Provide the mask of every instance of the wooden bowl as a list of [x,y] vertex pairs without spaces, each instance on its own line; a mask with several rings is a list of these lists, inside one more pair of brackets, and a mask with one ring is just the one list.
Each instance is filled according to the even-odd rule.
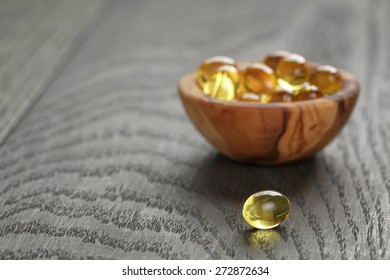
[[[183,104],[188,115],[192,122],[202,135],[222,154],[234,160],[243,162],[267,165],[274,165],[303,160],[312,156],[323,148],[337,135],[349,118],[359,95],[360,87],[356,78],[351,74],[343,70],[339,70],[343,81],[343,88],[338,92],[329,96],[312,100],[287,103],[274,103],[262,104],[233,101],[222,101],[205,95],[198,86],[196,82],[195,73],[191,73],[183,77],[178,84],[178,90]],[[313,71],[317,64],[309,63],[309,70]]]

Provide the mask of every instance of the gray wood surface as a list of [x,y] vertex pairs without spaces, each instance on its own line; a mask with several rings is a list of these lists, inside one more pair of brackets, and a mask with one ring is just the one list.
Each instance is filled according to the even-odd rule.
[[53,80],[57,77],[62,68],[78,49],[103,15],[109,9],[111,0],[69,0],[65,1],[37,0],[32,1],[14,0],[0,0],[0,144],[6,137]]
[[[0,258],[12,258],[195,259],[389,259],[390,222],[390,117],[389,110],[390,64],[389,1],[253,1],[196,1],[171,0],[167,1],[119,1],[104,18],[44,94],[9,136],[0,149]],[[286,49],[300,53],[311,60],[347,69],[358,76],[362,85],[362,94],[350,121],[338,137],[317,156],[305,162],[277,167],[262,167],[237,163],[222,157],[199,135],[187,118],[176,92],[176,84],[181,76],[196,68],[201,60],[219,53],[239,59],[259,59],[274,49]],[[291,199],[292,209],[289,219],[275,230],[253,231],[240,216],[243,203],[250,194],[264,188],[284,192]],[[23,89],[26,82],[17,75],[18,87]],[[36,58],[43,64],[45,58]],[[26,50],[24,56],[33,55]]]

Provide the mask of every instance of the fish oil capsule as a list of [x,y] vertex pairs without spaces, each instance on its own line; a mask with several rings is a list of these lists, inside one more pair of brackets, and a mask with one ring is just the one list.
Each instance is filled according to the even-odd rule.
[[210,87],[205,88],[205,85],[210,82],[211,79],[214,73],[216,73],[218,68],[224,65],[229,65],[233,66],[235,65],[235,61],[231,58],[224,56],[214,56],[209,58],[202,62],[202,63],[198,68],[196,74],[196,79],[198,84],[201,88],[205,94],[209,95],[211,92],[209,91]]
[[338,71],[335,67],[328,65],[321,65],[317,67],[315,72],[310,76],[309,81],[309,82],[317,87],[321,90],[321,92],[327,95],[337,92],[342,86],[341,76],[340,75]]
[[308,73],[307,69],[306,60],[303,56],[296,54],[291,54],[281,59],[276,70],[276,74],[278,78],[278,82],[281,87],[287,90],[291,90],[296,93],[302,88],[304,83],[308,80]]
[[275,51],[269,54],[264,58],[263,63],[270,67],[274,72],[276,72],[278,65],[281,59],[291,54],[290,52],[282,50],[277,50],[279,51]]
[[270,102],[290,102],[294,101],[294,97],[293,93],[282,89],[275,89],[271,94],[271,98]]
[[[237,96],[239,96],[239,97],[245,93],[247,91],[244,84],[244,75],[245,71],[251,63],[249,62],[243,62],[245,63],[240,63],[236,65],[239,75],[239,84],[236,94],[237,92]],[[244,101],[243,99],[242,101]]]
[[255,228],[262,229],[269,229],[277,226],[287,218],[289,214],[291,206],[289,201],[287,197],[279,192],[273,191],[261,191],[252,195],[248,198],[244,204],[242,214],[247,223]]
[[260,103],[269,103],[272,97],[271,95],[266,93],[262,94],[257,94],[249,92],[246,92],[242,94],[236,99],[239,101],[247,102]]
[[315,86],[308,83],[307,82],[295,97],[294,95],[294,101],[298,101],[314,99],[324,96],[320,90]]
[[244,87],[250,92],[258,94],[270,93],[273,90],[277,83],[276,77],[272,69],[266,65],[261,63],[251,63],[245,70],[243,74],[244,83]]
[[209,81],[205,83],[203,88],[205,92],[207,91],[212,97],[226,101],[230,101],[235,99],[236,92],[239,82],[239,77],[238,70],[234,66],[228,65],[223,65],[217,68],[215,73],[211,77]]
[[259,103],[260,101],[260,96],[254,93],[250,93],[246,92],[242,94],[237,98],[238,101],[249,102]]

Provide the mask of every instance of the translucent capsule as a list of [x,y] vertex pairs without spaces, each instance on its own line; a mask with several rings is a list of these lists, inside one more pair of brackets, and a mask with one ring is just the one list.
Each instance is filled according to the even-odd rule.
[[240,95],[239,96],[237,99],[239,101],[249,102],[258,103],[269,103],[272,97],[271,95],[266,93],[261,94],[257,94],[248,92]]
[[247,91],[259,94],[269,93],[273,90],[277,83],[276,77],[272,69],[266,65],[261,63],[251,63],[245,70],[243,74],[243,82],[245,87]]
[[210,80],[205,83],[203,88],[204,92],[208,92],[212,97],[223,100],[228,101],[234,100],[236,96],[236,90],[238,86],[239,82],[239,75],[237,70],[234,66],[228,65],[223,65],[216,69],[216,72],[211,76]]
[[305,84],[302,88],[297,95],[294,96],[294,101],[298,101],[314,99],[321,97],[323,97],[323,95],[321,91],[315,86],[308,83],[305,83]]
[[239,85],[236,93],[237,93],[238,97],[239,96],[243,95],[247,91],[244,84],[244,75],[245,71],[247,68],[251,63],[249,62],[243,62],[245,63],[240,63],[236,66],[238,70],[239,76]]
[[288,198],[284,195],[278,192],[274,191],[261,191],[252,195],[248,198],[244,204],[242,214],[247,223],[255,228],[262,229],[269,229],[277,226],[287,218],[289,214],[291,206]]
[[338,91],[342,86],[342,82],[341,77],[338,71],[335,67],[328,65],[321,65],[317,67],[315,72],[311,75],[309,79],[310,83],[316,86],[317,87],[326,95],[332,94]]
[[198,84],[201,88],[205,94],[209,95],[211,92],[209,91],[211,87],[207,87],[205,90],[205,85],[210,82],[210,81],[215,72],[216,73],[218,68],[224,65],[229,65],[233,66],[235,65],[235,61],[231,58],[224,56],[214,56],[209,58],[202,62],[202,63],[198,68],[196,74],[196,79]]
[[240,95],[239,96],[237,99],[238,101],[249,102],[259,103],[260,101],[260,99],[259,95],[258,95],[254,93],[244,93]]
[[294,97],[293,93],[282,89],[275,89],[271,94],[271,98],[270,102],[290,102],[294,101]]
[[282,50],[278,50],[271,53],[264,58],[263,63],[270,67],[274,72],[276,72],[278,65],[281,59],[291,54],[290,52]]
[[302,88],[304,83],[307,81],[308,77],[307,65],[306,64],[306,59],[300,55],[296,54],[291,54],[282,58],[279,63],[276,72],[278,78],[278,82],[281,87],[287,90],[291,90],[295,92],[295,93]]
[[272,97],[271,94],[267,93],[261,93],[263,94],[259,94],[260,98],[260,103],[269,103]]

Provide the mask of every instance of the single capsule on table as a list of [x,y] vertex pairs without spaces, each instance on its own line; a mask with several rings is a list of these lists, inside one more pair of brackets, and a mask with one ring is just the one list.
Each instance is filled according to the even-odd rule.
[[273,191],[261,191],[252,195],[248,198],[244,204],[242,214],[247,223],[255,228],[260,229],[269,229],[277,226],[287,218],[289,214],[291,206],[289,201],[287,197],[279,192]]
[[269,54],[264,58],[263,63],[270,67],[274,72],[276,72],[278,65],[281,59],[291,54],[290,52],[282,50],[277,50],[279,51],[275,51]]
[[239,83],[239,77],[238,70],[234,66],[228,65],[223,65],[216,69],[216,72],[212,75],[210,80],[204,84],[204,90],[208,92],[212,97],[223,100],[228,101],[235,99],[236,93],[237,88]]
[[233,66],[235,65],[235,61],[231,58],[224,56],[214,56],[209,58],[202,62],[202,63],[198,68],[196,74],[196,79],[198,84],[201,88],[205,94],[209,95],[212,92],[209,92],[209,88],[208,86],[205,90],[205,85],[210,81],[213,75],[217,70],[220,67],[224,65],[229,65]]
[[277,69],[276,74],[278,78],[278,82],[281,87],[285,89],[294,91],[296,94],[302,88],[304,83],[308,80],[308,72],[306,63],[306,59],[302,56],[297,54],[291,54],[281,59],[278,65]]
[[266,65],[261,63],[251,63],[245,70],[243,74],[243,83],[246,90],[259,95],[259,101],[262,103],[268,103],[271,98],[270,92],[274,89],[277,83],[276,77],[272,69]]
[[317,87],[326,95],[328,95],[337,92],[342,86],[342,80],[340,75],[338,71],[335,67],[328,65],[321,65],[316,68],[316,69],[314,73],[310,76],[309,81],[309,82]]
[[305,84],[302,89],[301,88],[298,94],[294,96],[294,101],[298,101],[314,99],[324,96],[320,90],[315,86],[308,83],[305,83]]

